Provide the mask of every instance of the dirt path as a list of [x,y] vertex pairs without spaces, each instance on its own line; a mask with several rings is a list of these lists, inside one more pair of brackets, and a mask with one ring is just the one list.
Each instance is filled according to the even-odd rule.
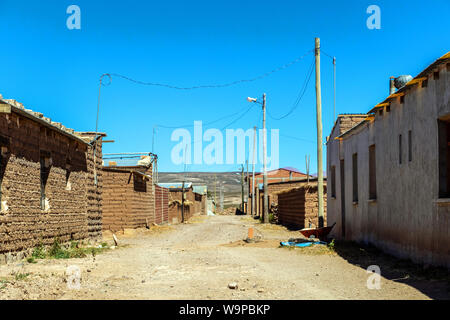
[[[0,279],[10,279],[0,283],[0,299],[411,299],[448,298],[447,284],[441,281],[433,282],[421,280],[406,284],[400,279],[393,281],[382,277],[380,290],[369,290],[366,286],[368,275],[365,269],[349,262],[337,254],[310,254],[305,250],[292,250],[278,247],[279,241],[298,236],[298,233],[290,232],[279,226],[256,226],[266,240],[261,243],[246,245],[240,241],[247,236],[248,227],[256,223],[248,217],[229,216],[199,217],[189,224],[172,226],[155,230],[137,232],[136,236],[120,239],[120,248],[90,258],[63,260],[39,260],[37,264],[21,263],[0,267]],[[65,274],[67,266],[77,265],[82,273],[81,290],[68,289]],[[238,288],[234,290],[228,289],[228,283],[237,282]]]

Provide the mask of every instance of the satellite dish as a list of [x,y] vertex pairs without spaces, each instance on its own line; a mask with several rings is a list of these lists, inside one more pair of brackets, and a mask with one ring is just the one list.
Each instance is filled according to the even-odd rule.
[[410,75],[402,75],[394,79],[394,84],[397,89],[399,89],[406,85],[407,83],[413,79],[414,78]]

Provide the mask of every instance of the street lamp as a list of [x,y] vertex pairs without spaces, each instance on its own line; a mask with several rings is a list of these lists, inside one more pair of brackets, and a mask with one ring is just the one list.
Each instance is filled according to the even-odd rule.
[[262,100],[262,103],[255,98],[248,97],[247,100],[249,102],[262,104],[263,114],[263,173],[264,195],[264,202],[263,222],[268,224],[269,220],[269,216],[268,209],[269,203],[268,199],[267,168],[266,162],[267,154],[267,145],[266,122],[266,95],[264,92]]

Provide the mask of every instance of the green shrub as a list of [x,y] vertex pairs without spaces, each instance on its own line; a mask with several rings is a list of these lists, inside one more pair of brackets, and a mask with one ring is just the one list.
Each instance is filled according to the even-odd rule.
[[335,241],[333,238],[332,241],[328,244],[328,248],[333,251],[335,251]]
[[45,248],[44,247],[42,243],[41,243],[33,250],[32,257],[34,259],[44,259],[46,256]]

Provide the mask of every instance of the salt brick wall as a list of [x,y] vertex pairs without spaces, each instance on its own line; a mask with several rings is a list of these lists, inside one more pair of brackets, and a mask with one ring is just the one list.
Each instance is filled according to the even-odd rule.
[[[287,226],[300,229],[304,228],[308,228],[311,222],[316,227],[318,227],[318,199],[317,186],[311,187],[305,187],[307,186],[292,190],[278,194],[278,218],[280,223]],[[326,186],[324,186],[324,223],[326,226]]]
[[[36,122],[14,113],[10,114],[0,114],[0,135],[9,139],[8,153],[3,156],[1,169],[2,185],[2,201],[6,204],[0,214],[0,262],[5,262],[12,252],[19,252],[30,249],[40,244],[51,245],[56,237],[63,242],[89,238],[88,189],[92,178],[89,172],[88,146],[84,144],[43,126]],[[40,204],[40,149],[51,153],[52,162],[46,187],[46,195],[51,208],[47,211],[42,210]],[[71,164],[69,180],[72,188],[66,191],[67,158],[71,158]],[[100,193],[96,198],[102,198]]]
[[[126,229],[131,229],[145,227],[154,223],[155,210],[154,203],[154,191],[151,179],[144,181],[143,176],[133,173],[128,170],[119,170],[115,171],[104,167],[103,172],[103,226],[104,230],[116,231]],[[151,168],[146,174],[151,175]]]

